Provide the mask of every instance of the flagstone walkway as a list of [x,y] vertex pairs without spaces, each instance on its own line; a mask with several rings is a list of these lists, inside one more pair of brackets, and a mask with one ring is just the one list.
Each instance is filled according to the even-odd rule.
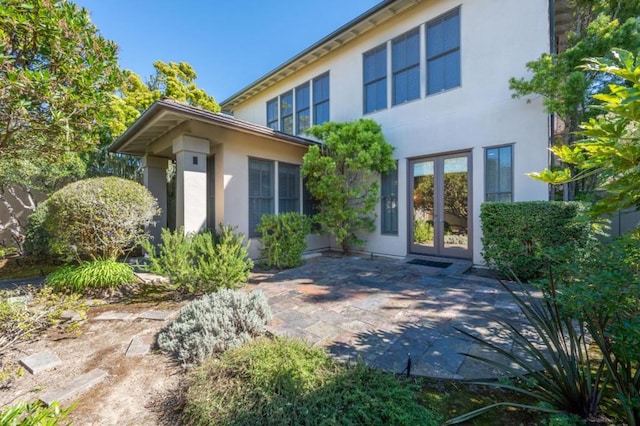
[[507,319],[521,327],[526,327],[520,310],[496,280],[463,273],[470,267],[470,263],[454,263],[446,269],[406,263],[410,259],[339,257],[324,256],[309,260],[301,267],[274,274],[255,274],[250,288],[264,291],[275,315],[267,329],[274,334],[301,338],[312,344],[324,346],[336,358],[347,361],[362,360],[369,365],[398,373],[406,373],[409,355],[411,359],[411,374],[436,378],[475,380],[493,378],[505,374],[499,370],[464,355],[469,354],[496,357],[476,342],[456,330],[458,328],[489,339],[509,351],[513,350],[513,342],[495,318]]

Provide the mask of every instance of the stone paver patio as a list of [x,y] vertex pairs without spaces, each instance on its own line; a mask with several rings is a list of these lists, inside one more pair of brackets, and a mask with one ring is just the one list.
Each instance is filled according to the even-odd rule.
[[250,288],[264,291],[275,315],[267,329],[274,334],[301,338],[312,344],[324,346],[336,358],[347,361],[362,360],[369,365],[398,373],[406,372],[408,354],[411,356],[411,374],[435,378],[458,379],[475,379],[494,378],[503,374],[498,370],[464,355],[468,354],[487,355],[487,350],[455,329],[459,328],[487,338],[509,351],[513,350],[513,342],[506,331],[494,318],[508,319],[513,324],[524,323],[523,314],[496,280],[462,273],[469,268],[470,263],[454,263],[446,269],[406,263],[410,259],[339,257],[324,256],[309,260],[301,267],[274,274],[255,274]]

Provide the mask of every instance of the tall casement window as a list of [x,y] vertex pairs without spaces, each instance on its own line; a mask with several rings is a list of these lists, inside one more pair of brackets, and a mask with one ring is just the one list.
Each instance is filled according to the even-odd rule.
[[386,44],[384,44],[364,54],[363,59],[364,103],[364,113],[368,113],[387,108],[387,49]]
[[293,91],[288,91],[280,96],[280,111],[281,117],[280,122],[280,130],[285,133],[293,134]]
[[267,102],[267,127],[272,128],[270,129],[278,130],[278,100],[279,99],[275,98]]
[[395,169],[381,175],[381,234],[398,235],[398,176],[397,165]]
[[420,42],[419,29],[415,29],[393,40],[392,45],[392,61],[393,83],[393,105],[400,104],[420,97]]
[[326,73],[314,79],[313,80],[313,125],[319,125],[330,120],[329,88],[329,73]]
[[296,88],[295,91],[296,127],[296,134],[300,134],[310,127],[311,122],[310,111],[310,86],[308,81],[306,83]]
[[283,163],[278,163],[278,213],[295,212],[300,212],[300,167],[301,166]]
[[272,161],[249,158],[249,236],[257,236],[256,226],[260,221],[263,214],[274,214],[275,210],[274,201],[274,162]]
[[500,202],[513,200],[513,145],[506,145],[497,147],[485,148],[485,201],[498,201]]
[[461,85],[460,44],[460,10],[458,8],[427,23],[426,28],[426,45],[427,75],[427,94],[437,93]]

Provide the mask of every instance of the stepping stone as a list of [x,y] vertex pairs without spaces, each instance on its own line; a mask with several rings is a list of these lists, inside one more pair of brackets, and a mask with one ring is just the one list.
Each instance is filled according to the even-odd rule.
[[57,356],[51,352],[47,351],[36,353],[29,356],[20,360],[20,362],[30,373],[34,375],[38,374],[43,371],[50,369],[60,364],[61,360]]
[[60,388],[44,393],[39,396],[40,401],[49,406],[55,401],[61,402],[62,401],[74,398],[89,389],[103,380],[109,374],[105,371],[100,369],[95,369],[77,377]]
[[153,340],[153,336],[147,335],[142,336],[136,336],[132,339],[128,348],[125,355],[126,357],[130,357],[141,356],[146,355],[150,351]]
[[82,320],[83,319],[79,313],[71,310],[67,310],[63,311],[60,317],[60,319],[67,321],[78,322]]
[[138,314],[137,319],[143,319],[160,321],[164,321],[174,314],[174,311],[161,311],[149,310]]
[[97,317],[96,316],[95,320],[128,320],[133,318],[134,314],[128,313],[109,311],[108,311],[101,314]]

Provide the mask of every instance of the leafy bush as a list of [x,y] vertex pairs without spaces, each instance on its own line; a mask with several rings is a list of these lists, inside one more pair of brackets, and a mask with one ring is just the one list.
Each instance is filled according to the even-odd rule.
[[336,425],[432,425],[441,424],[439,417],[419,404],[414,392],[417,388],[412,382],[378,370],[371,369],[360,363],[348,368],[332,360],[322,349],[310,346],[300,341],[278,338],[272,339],[259,339],[252,343],[224,353],[220,360],[208,360],[190,374],[187,380],[188,385],[183,420],[185,424],[202,425],[220,424],[231,425]]
[[182,308],[177,319],[160,331],[157,340],[158,346],[164,351],[170,353],[185,364],[197,363],[201,362],[208,356],[242,345],[258,335],[264,333],[264,327],[272,318],[271,310],[264,295],[260,292],[246,293],[227,289],[223,289],[217,292],[206,295],[190,303]]
[[414,224],[414,242],[418,244],[426,243],[434,240],[434,232],[433,225],[429,221],[422,219],[415,219]]
[[[0,424],[10,426],[56,426],[67,419],[68,416],[73,408],[73,406],[63,409],[60,408],[57,402],[54,402],[48,407],[38,402],[34,402],[26,403],[21,401],[0,411]],[[64,422],[69,426],[70,422]]]
[[97,289],[107,289],[112,290],[122,285],[135,282],[135,277],[132,267],[128,264],[109,259],[105,260],[97,260],[89,262],[84,262],[79,265],[72,265],[61,267],[46,277],[46,284],[57,291],[62,292],[83,293],[88,290]]
[[38,258],[45,258],[51,255],[51,235],[47,230],[45,225],[49,212],[48,205],[46,201],[39,204],[33,213],[29,217],[27,226],[25,232],[25,241],[23,247],[25,254]]
[[302,255],[306,247],[306,237],[311,231],[311,224],[309,218],[298,213],[291,212],[277,215],[263,215],[260,222],[257,227],[257,231],[262,235],[262,255],[266,260],[266,267],[279,269],[296,267],[302,264]]
[[146,227],[152,223],[154,216],[158,214],[157,202],[148,190],[136,182],[114,177],[88,179],[72,183],[51,195],[47,202],[48,212],[45,219],[45,227],[51,238],[54,253],[60,254],[69,259],[116,259],[136,246],[144,235]]
[[163,228],[161,235],[162,242],[158,246],[156,250],[148,241],[142,244],[148,255],[148,264],[144,267],[151,272],[167,276],[175,289],[181,289],[191,293],[201,291],[207,292],[214,291],[220,288],[235,288],[247,281],[254,262],[248,257],[248,245],[244,245],[244,235],[234,233],[235,228],[227,225],[220,225],[220,233],[216,235],[208,231],[196,234],[185,235],[183,229],[172,231]]
[[555,262],[570,262],[579,258],[594,234],[590,222],[579,219],[586,210],[586,205],[576,202],[559,202],[534,201],[530,202],[512,202],[508,203],[486,202],[481,205],[483,257],[488,264],[508,276],[516,276],[523,281],[540,276],[545,270],[548,263],[546,255],[552,248],[556,254],[562,253],[562,258],[555,258]]

